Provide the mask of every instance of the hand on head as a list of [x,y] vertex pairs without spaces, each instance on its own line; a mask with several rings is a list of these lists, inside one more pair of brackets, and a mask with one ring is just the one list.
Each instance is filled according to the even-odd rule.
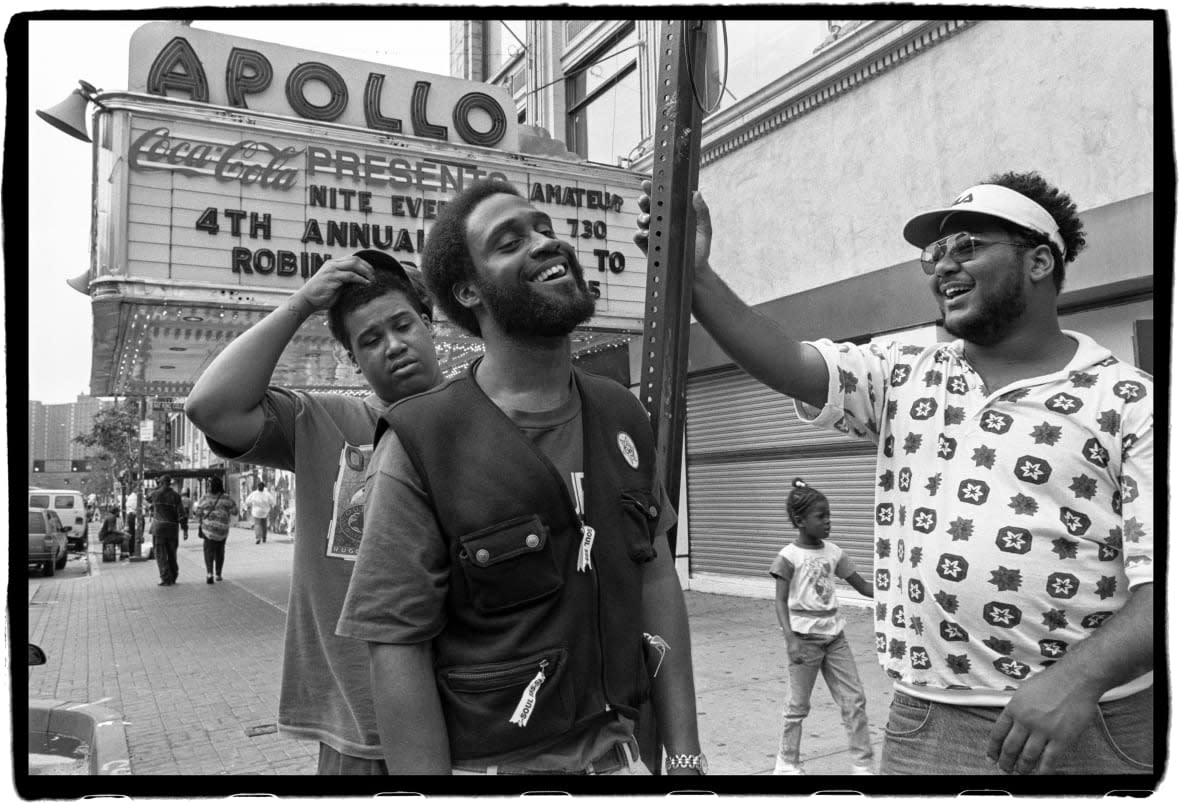
[[333,304],[341,290],[348,284],[367,284],[374,280],[374,269],[368,262],[354,255],[326,261],[296,294],[310,305],[312,312],[327,309]]

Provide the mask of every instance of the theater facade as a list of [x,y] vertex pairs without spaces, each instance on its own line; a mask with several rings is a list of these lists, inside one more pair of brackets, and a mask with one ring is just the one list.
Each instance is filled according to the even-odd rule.
[[[143,26],[132,36],[127,90],[99,92],[94,98],[92,255],[85,284],[94,311],[91,391],[93,395],[146,398],[190,466],[206,466],[217,461],[179,410],[191,386],[222,348],[290,295],[326,261],[364,249],[384,250],[408,267],[415,267],[432,222],[449,199],[473,181],[489,176],[507,181],[551,216],[558,231],[575,245],[598,303],[596,316],[572,338],[578,363],[627,381],[634,337],[642,328],[646,259],[631,240],[638,173],[583,161],[538,130],[519,124],[507,91],[484,83],[433,75],[200,30],[182,23],[158,22]],[[367,393],[361,377],[348,365],[321,315],[313,316],[290,342],[273,377],[275,385],[351,394]],[[445,373],[456,374],[481,351],[480,342],[443,321],[437,341]],[[243,466],[231,493],[245,492],[256,478],[283,488],[294,480]]]

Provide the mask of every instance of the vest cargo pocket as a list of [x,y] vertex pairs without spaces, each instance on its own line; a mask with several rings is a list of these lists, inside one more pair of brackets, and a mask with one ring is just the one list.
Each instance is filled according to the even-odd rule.
[[653,546],[660,517],[660,510],[654,495],[646,490],[630,490],[622,492],[621,499],[624,515],[637,526],[626,529],[627,547],[629,555],[634,561],[642,563],[652,560],[655,556],[655,550]]
[[453,759],[461,759],[502,754],[557,737],[572,728],[575,709],[571,678],[565,673],[567,653],[564,648],[556,648],[524,658],[494,663],[443,668],[436,672]]
[[557,592],[562,587],[562,579],[547,528],[536,514],[503,522],[460,538],[460,565],[475,609],[482,613],[502,612],[527,605]]

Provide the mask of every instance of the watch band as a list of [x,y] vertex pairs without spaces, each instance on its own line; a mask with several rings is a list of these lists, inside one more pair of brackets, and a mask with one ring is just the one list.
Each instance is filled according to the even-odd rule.
[[665,760],[665,770],[669,771],[673,769],[683,768],[684,769],[695,769],[702,775],[706,774],[707,770],[707,765],[704,754],[682,754],[668,754]]

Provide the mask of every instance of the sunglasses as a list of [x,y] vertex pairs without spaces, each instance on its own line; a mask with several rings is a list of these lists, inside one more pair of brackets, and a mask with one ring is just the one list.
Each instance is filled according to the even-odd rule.
[[1029,244],[1009,241],[985,240],[965,232],[958,232],[935,241],[922,250],[920,260],[924,272],[928,275],[933,275],[937,264],[946,258],[960,265],[975,258],[976,251],[991,245],[1002,244],[1025,248],[1033,248]]

